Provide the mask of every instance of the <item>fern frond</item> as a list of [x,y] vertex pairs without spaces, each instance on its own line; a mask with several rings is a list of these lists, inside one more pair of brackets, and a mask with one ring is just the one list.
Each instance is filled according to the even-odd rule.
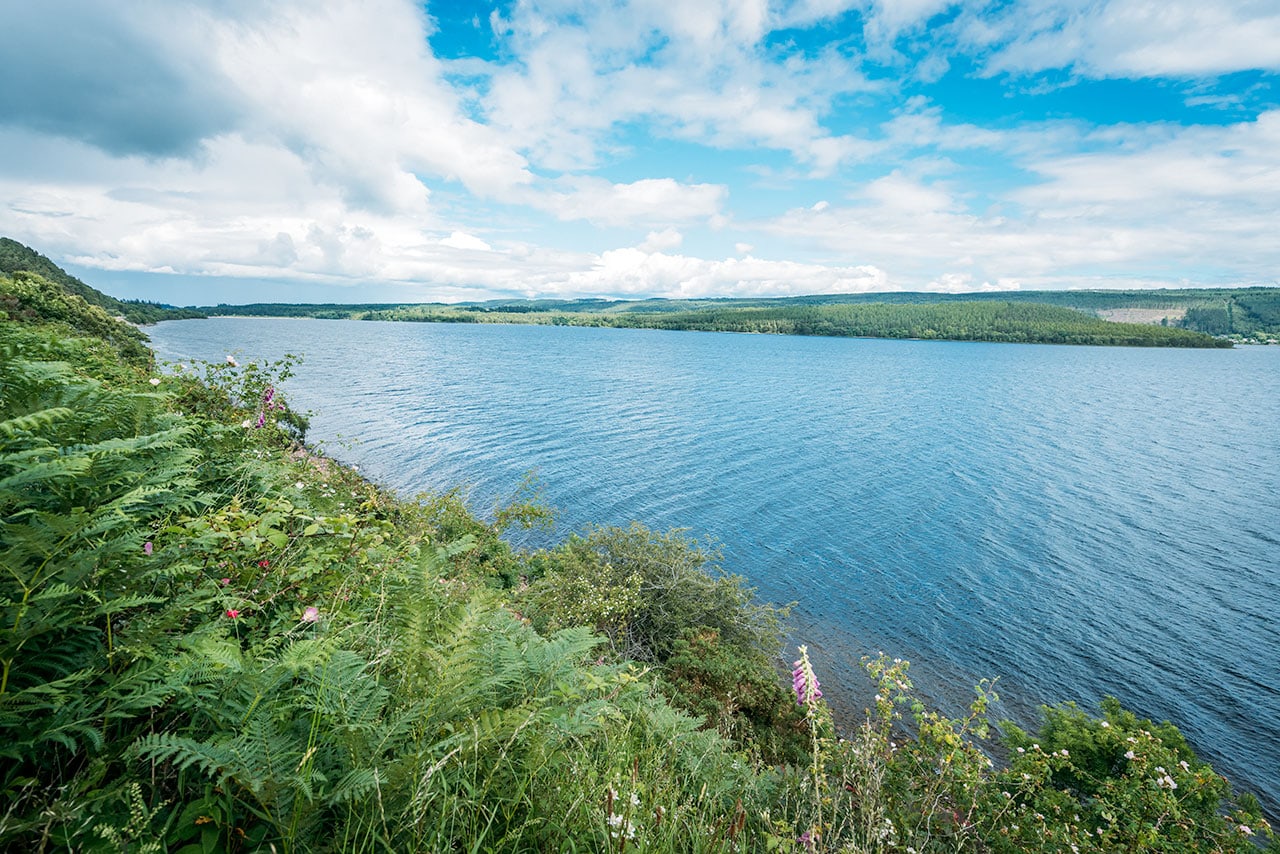
[[380,786],[386,785],[387,779],[377,767],[354,769],[342,777],[328,794],[324,802],[330,805],[359,802]]
[[72,480],[84,476],[90,471],[92,464],[89,459],[82,457],[63,457],[38,463],[20,468],[21,461],[0,458],[0,466],[11,466],[18,467],[17,472],[0,480],[0,501],[4,501],[3,494],[29,488],[36,485],[47,484],[60,480]]
[[235,753],[221,746],[214,745],[166,732],[148,734],[133,744],[129,752],[141,758],[162,762],[172,762],[179,771],[194,767],[221,782],[225,782],[228,769],[235,764]]
[[0,437],[8,438],[23,433],[28,433],[38,431],[47,431],[53,426],[74,416],[74,410],[68,407],[51,407],[42,410],[12,417],[0,422]]

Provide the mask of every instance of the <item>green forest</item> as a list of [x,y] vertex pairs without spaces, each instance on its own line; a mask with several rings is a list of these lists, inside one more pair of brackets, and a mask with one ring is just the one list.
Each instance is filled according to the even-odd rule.
[[1173,724],[1144,720],[1110,699],[1093,711],[1067,703],[1045,708],[1033,731],[989,719],[996,684],[975,685],[970,710],[953,719],[929,707],[913,692],[908,663],[885,655],[864,660],[870,707],[850,719],[834,719],[805,646],[783,650],[787,611],[761,602],[706,544],[640,526],[588,529],[538,551],[513,549],[503,532],[544,523],[552,511],[522,491],[482,521],[454,492],[400,499],[306,445],[307,420],[279,392],[294,362],[157,366],[140,333],[99,304],[36,272],[0,274],[0,846],[15,851],[344,851],[1018,852],[1022,851],[1251,852],[1276,843],[1257,803],[1200,760]]
[[[983,302],[969,301],[936,304],[882,303],[744,308],[706,308],[687,311],[606,314],[553,315],[553,323],[659,329],[830,336],[1126,346],[1229,347],[1232,343],[1196,332],[1156,325],[1108,322],[1072,309],[1034,303]],[[402,310],[388,314],[396,319],[413,319],[412,311]]]
[[[269,316],[458,323],[520,323],[810,335],[1126,346],[1228,347],[1234,343],[1280,341],[1280,288],[1008,292],[949,295],[917,293],[855,294],[761,299],[649,300],[506,300],[450,304],[269,304],[206,306],[194,311],[218,316]],[[1151,313],[1151,322],[1122,322],[1106,318],[1133,310]]]

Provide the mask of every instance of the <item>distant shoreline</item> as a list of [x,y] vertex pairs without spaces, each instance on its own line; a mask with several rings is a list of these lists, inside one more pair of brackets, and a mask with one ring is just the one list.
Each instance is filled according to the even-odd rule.
[[299,317],[410,322],[527,324],[800,335],[804,336],[1108,346],[1231,348],[1232,342],[1191,330],[1157,324],[1112,322],[1073,308],[1029,302],[955,301],[939,303],[866,303],[742,305],[684,308],[682,303],[669,307],[644,304],[644,310],[557,310],[556,306],[521,309],[523,305],[494,307],[422,305],[385,308],[328,306],[248,306],[228,311],[222,306],[208,308],[209,317]]

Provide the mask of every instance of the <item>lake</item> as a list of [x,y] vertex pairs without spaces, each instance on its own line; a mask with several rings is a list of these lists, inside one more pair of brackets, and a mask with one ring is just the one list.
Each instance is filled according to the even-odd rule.
[[556,327],[228,318],[164,323],[148,330],[158,354],[169,360],[306,357],[285,390],[295,408],[314,411],[309,439],[402,495],[466,486],[474,509],[484,516],[534,471],[546,502],[560,510],[558,537],[593,523],[679,527],[722,544],[725,568],[747,577],[766,601],[794,602],[792,642],[808,644],[837,709],[859,709],[869,686],[858,669],[861,655],[881,651],[908,659],[921,692],[953,715],[965,706],[978,679],[999,677],[1000,715],[1034,723],[1037,704],[1073,699],[1090,709],[1108,693],[1144,716],[1176,722],[1204,757],[1277,813],[1280,795],[1280,347],[1172,350],[848,339]]

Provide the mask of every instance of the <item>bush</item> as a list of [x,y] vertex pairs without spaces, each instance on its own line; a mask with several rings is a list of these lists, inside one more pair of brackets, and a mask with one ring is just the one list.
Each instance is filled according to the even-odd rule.
[[725,573],[715,564],[715,557],[677,531],[658,534],[637,523],[627,528],[602,528],[570,539],[556,549],[536,555],[529,563],[535,580],[515,601],[541,632],[576,625],[589,626],[607,639],[612,660],[632,660],[655,665],[670,697],[680,706],[700,715],[722,734],[751,743],[768,758],[793,757],[801,736],[795,706],[781,686],[775,659],[782,645],[780,619],[786,612],[758,603],[741,577]]

